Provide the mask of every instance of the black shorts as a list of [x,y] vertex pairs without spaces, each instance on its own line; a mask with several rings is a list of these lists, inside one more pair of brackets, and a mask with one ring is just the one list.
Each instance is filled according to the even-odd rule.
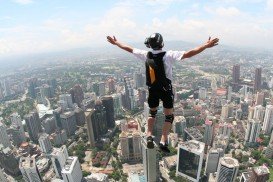
[[164,108],[169,109],[173,108],[174,96],[172,89],[172,87],[169,87],[171,88],[164,90],[166,89],[155,89],[149,88],[149,90],[148,103],[150,108],[154,108],[159,106],[159,101],[162,100]]

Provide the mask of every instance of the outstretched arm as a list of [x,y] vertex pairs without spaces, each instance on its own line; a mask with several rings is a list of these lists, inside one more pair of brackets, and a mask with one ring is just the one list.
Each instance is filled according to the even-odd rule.
[[210,48],[215,46],[218,45],[219,39],[217,38],[215,38],[211,40],[211,38],[210,36],[208,40],[205,44],[195,48],[184,53],[184,54],[181,59],[189,58],[198,54],[205,50],[206,48]]
[[122,49],[131,53],[133,52],[133,48],[130,46],[122,43],[118,41],[115,37],[116,36],[110,37],[112,36],[107,36],[108,43],[109,42],[112,44],[117,46]]

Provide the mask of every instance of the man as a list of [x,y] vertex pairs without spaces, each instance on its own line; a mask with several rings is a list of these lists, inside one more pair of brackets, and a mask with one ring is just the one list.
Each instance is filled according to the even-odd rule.
[[148,120],[147,143],[147,148],[154,148],[154,145],[152,135],[153,126],[155,122],[155,118],[157,113],[157,108],[159,105],[159,100],[163,101],[165,120],[162,133],[161,140],[159,144],[159,148],[164,152],[170,153],[167,143],[167,136],[172,125],[174,119],[173,110],[173,104],[172,77],[172,67],[174,62],[188,58],[198,54],[205,50],[206,48],[210,48],[218,45],[219,38],[210,39],[210,36],[207,42],[200,46],[188,51],[163,51],[164,44],[162,35],[158,33],[154,33],[144,41],[147,47],[152,49],[151,52],[146,51],[137,49],[130,46],[122,43],[115,38],[115,36],[107,36],[107,40],[112,44],[117,46],[122,49],[131,53],[141,60],[146,61],[146,73],[148,89],[149,91],[148,102],[150,110],[150,114]]

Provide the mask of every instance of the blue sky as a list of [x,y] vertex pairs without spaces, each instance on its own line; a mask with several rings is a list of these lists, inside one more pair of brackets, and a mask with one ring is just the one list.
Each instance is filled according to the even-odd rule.
[[219,37],[222,44],[234,46],[252,47],[256,47],[268,49],[273,49],[273,0],[215,0],[205,1],[183,0],[105,0],[101,1],[97,0],[28,0],[0,0],[0,58],[7,56],[64,50],[85,47],[94,47],[98,46],[107,48],[109,46],[105,39],[106,35],[114,35],[123,42],[142,42],[146,37],[154,32],[161,32],[165,40],[182,40],[201,44],[210,36]]

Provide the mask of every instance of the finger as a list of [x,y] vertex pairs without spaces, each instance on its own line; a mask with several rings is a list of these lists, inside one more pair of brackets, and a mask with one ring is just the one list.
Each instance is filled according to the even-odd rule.
[[218,43],[215,43],[214,46],[218,45]]
[[116,39],[114,35],[113,37],[116,42]]
[[210,41],[211,37],[210,35],[208,41]]

